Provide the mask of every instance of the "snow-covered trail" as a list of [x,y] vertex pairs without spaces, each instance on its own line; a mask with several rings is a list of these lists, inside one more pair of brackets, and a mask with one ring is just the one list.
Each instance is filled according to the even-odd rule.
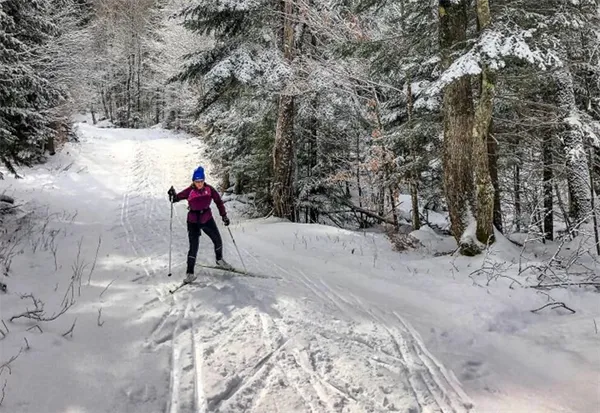
[[[497,318],[498,297],[487,301],[488,293],[445,274],[430,274],[445,269],[432,260],[428,262],[393,252],[384,237],[315,225],[297,225],[270,219],[245,221],[236,217],[236,202],[226,203],[233,221],[231,228],[248,269],[272,278],[231,277],[217,271],[205,271],[194,285],[186,286],[173,295],[168,292],[182,278],[187,246],[184,203],[175,206],[173,247],[174,279],[166,278],[169,246],[169,204],[165,194],[170,184],[181,190],[195,166],[203,163],[196,140],[158,130],[129,130],[99,129],[81,123],[81,143],[68,145],[65,151],[45,167],[36,169],[14,184],[15,196],[30,198],[33,204],[49,205],[52,225],[62,231],[57,265],[48,251],[26,252],[13,263],[13,272],[47,278],[34,284],[27,276],[11,278],[9,295],[2,298],[2,320],[26,305],[17,295],[30,292],[59,301],[72,273],[71,266],[81,255],[89,265],[100,250],[90,285],[85,285],[76,306],[58,320],[43,326],[43,334],[30,329],[34,324],[15,323],[7,339],[0,341],[3,361],[23,348],[23,336],[31,346],[14,362],[1,409],[12,412],[166,412],[424,412],[593,412],[595,382],[599,377],[599,358],[581,359],[562,350],[551,356],[558,373],[543,370],[549,358],[544,344],[521,332],[537,328],[532,319]],[[227,230],[221,226],[227,260],[241,267]],[[212,245],[202,236],[200,260],[213,264]],[[61,338],[77,317],[77,326],[71,338]],[[502,310],[513,309],[516,304],[506,301]],[[588,317],[569,322],[589,322]]]
[[[301,269],[284,268],[274,260],[248,250],[244,232],[252,230],[251,226],[232,228],[239,236],[244,260],[252,270],[270,276],[274,280],[230,278],[224,281],[225,274],[214,273],[201,276],[196,285],[185,288],[172,296],[165,291],[173,283],[166,283],[164,264],[167,247],[167,214],[164,190],[172,183],[187,184],[187,175],[201,160],[188,155],[189,148],[181,143],[179,148],[164,149],[160,140],[135,142],[126,170],[128,181],[121,206],[122,226],[131,249],[140,259],[144,277],[134,279],[156,290],[156,299],[145,304],[146,311],[155,307],[164,312],[144,345],[153,352],[165,347],[170,354],[169,393],[167,399],[167,412],[212,411],[282,411],[317,412],[350,411],[466,412],[472,405],[454,378],[427,352],[417,334],[400,318],[388,326],[371,310],[363,306],[359,312],[354,311],[355,303],[343,302],[328,287],[315,285]],[[187,246],[184,223],[185,209],[178,206],[175,224],[175,276],[180,279]],[[214,258],[207,239],[203,238],[203,259],[210,264]],[[230,261],[235,262],[234,248],[223,227],[222,231]],[[256,227],[254,245],[260,245],[260,230]],[[309,263],[304,268],[313,271],[316,265]]]

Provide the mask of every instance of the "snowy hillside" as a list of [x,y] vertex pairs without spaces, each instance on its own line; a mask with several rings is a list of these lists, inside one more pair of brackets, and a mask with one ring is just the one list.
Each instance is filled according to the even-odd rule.
[[[193,168],[202,163],[214,174],[200,154],[198,140],[159,129],[102,129],[78,123],[79,143],[70,143],[47,164],[21,171],[23,179],[8,178],[0,182],[0,193],[14,197],[21,206],[5,220],[0,246],[0,259],[11,270],[0,280],[8,286],[5,293],[0,292],[0,364],[1,412],[30,413],[347,412],[396,412],[577,413],[600,411],[600,335],[595,327],[600,321],[599,294],[580,290],[552,291],[551,296],[577,311],[573,314],[562,309],[531,312],[547,303],[548,297],[533,290],[513,286],[511,280],[501,279],[488,283],[472,273],[490,261],[508,266],[517,261],[522,250],[501,238],[485,258],[433,256],[432,252],[448,248],[448,240],[425,228],[415,234],[425,246],[408,253],[395,252],[385,235],[347,231],[328,226],[295,224],[273,219],[245,220],[240,213],[244,205],[233,200],[225,203],[233,222],[230,227],[248,269],[266,278],[232,276],[220,271],[204,271],[193,285],[185,286],[173,295],[168,291],[182,280],[187,249],[184,203],[175,206],[173,247],[174,275],[168,279],[169,205],[166,192],[171,184],[180,189],[188,184]],[[225,258],[237,267],[242,266],[226,228],[220,227],[225,244]],[[212,247],[205,235],[200,240],[200,260],[213,265]]]

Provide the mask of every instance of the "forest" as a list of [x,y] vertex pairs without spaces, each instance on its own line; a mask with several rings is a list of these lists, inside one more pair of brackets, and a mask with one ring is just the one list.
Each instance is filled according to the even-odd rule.
[[[463,255],[479,255],[501,234],[525,234],[528,241],[571,239],[582,234],[592,239],[590,252],[599,255],[596,195],[600,188],[600,16],[596,0],[493,0],[322,0],[0,0],[0,160],[13,175],[19,167],[44,162],[62,142],[75,138],[71,118],[78,113],[91,113],[94,123],[121,128],[161,127],[191,134],[203,141],[221,189],[244,195],[258,216],[272,215],[295,222],[326,223],[345,228],[368,228],[382,223],[401,249],[407,233],[426,225],[455,238]],[[427,219],[431,211],[449,215],[449,225],[439,225]],[[410,201],[409,214],[399,213],[399,199]]]
[[575,413],[600,411],[600,237],[600,0],[0,0],[0,413],[150,412],[339,413]]

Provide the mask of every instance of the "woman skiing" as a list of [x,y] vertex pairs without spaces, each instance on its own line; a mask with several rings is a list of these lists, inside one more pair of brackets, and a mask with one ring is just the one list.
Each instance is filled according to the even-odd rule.
[[205,175],[203,167],[199,166],[193,173],[191,185],[178,194],[172,186],[168,191],[170,201],[174,203],[183,200],[188,200],[187,228],[189,241],[189,248],[187,260],[187,266],[185,282],[191,282],[197,278],[194,274],[194,269],[199,246],[199,239],[202,231],[210,238],[214,245],[217,266],[226,269],[233,269],[230,265],[223,260],[223,245],[221,236],[211,212],[210,204],[213,199],[217,206],[225,227],[231,223],[227,216],[224,204],[217,190],[213,187],[205,182]]

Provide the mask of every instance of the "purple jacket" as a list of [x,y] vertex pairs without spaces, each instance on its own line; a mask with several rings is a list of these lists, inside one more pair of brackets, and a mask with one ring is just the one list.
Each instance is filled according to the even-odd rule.
[[204,224],[212,218],[212,213],[210,207],[211,201],[214,200],[222,217],[226,217],[226,210],[223,202],[217,190],[206,183],[203,188],[199,190],[192,185],[177,194],[174,201],[176,202],[187,199],[189,208],[187,219],[187,222]]

